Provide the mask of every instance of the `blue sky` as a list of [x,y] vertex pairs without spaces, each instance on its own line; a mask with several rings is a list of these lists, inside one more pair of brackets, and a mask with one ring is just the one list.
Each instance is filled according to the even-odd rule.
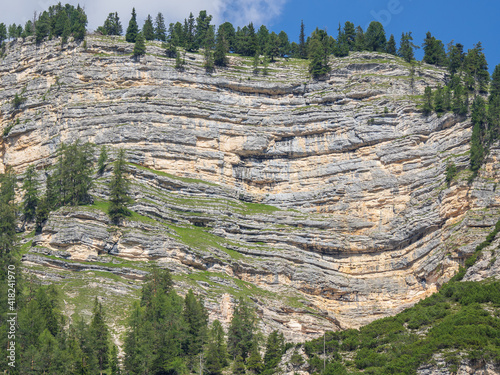
[[[292,40],[298,40],[300,22],[303,18],[307,35],[317,26],[321,28],[327,28],[329,33],[336,37],[339,21],[343,25],[346,21],[350,21],[366,30],[366,26],[373,20],[379,21],[384,25],[387,35],[394,34],[398,45],[402,32],[412,31],[415,44],[421,45],[427,31],[431,32],[436,38],[442,40],[445,46],[452,40],[464,45],[466,50],[473,47],[476,42],[481,41],[489,64],[490,72],[494,69],[495,65],[500,64],[500,2],[491,0],[477,0],[473,1],[455,0],[356,0],[338,1],[310,0],[306,1],[294,0],[288,0],[284,6],[280,15],[271,20],[269,28],[276,31],[285,30]],[[421,59],[423,55],[422,48],[416,52],[417,58]]]
[[[304,20],[307,35],[317,27],[326,28],[335,38],[339,22],[343,24],[348,20],[366,29],[369,23],[375,19],[384,25],[387,35],[394,34],[398,43],[402,32],[413,31],[414,44],[421,45],[427,31],[431,31],[435,37],[442,40],[445,45],[453,39],[457,42],[464,44],[466,50],[481,40],[489,64],[490,72],[500,61],[500,45],[498,28],[500,11],[500,2],[493,0],[476,0],[472,2],[463,0],[273,0],[152,0],[138,2],[134,0],[63,0],[62,3],[80,4],[84,7],[89,19],[89,29],[94,29],[103,23],[108,13],[118,12],[124,27],[128,24],[132,7],[136,7],[140,26],[148,14],[155,15],[161,11],[167,22],[181,21],[188,16],[191,10],[196,16],[200,10],[205,9],[214,16],[214,23],[219,24],[227,20],[236,25],[244,25],[251,21],[257,26],[263,23],[271,30],[278,32],[282,30],[286,31],[290,39],[297,41],[300,29],[300,20]],[[52,0],[18,0],[14,1],[1,1],[0,6],[0,22],[23,24],[32,17],[34,11],[39,13],[58,1]],[[417,54],[417,58],[421,58],[423,54],[421,49]]]

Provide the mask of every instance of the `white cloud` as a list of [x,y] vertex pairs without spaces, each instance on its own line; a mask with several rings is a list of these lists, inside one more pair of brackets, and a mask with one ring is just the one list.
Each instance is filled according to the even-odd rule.
[[[205,10],[214,17],[212,23],[219,24],[225,21],[231,22],[236,26],[242,26],[252,22],[256,25],[267,24],[280,15],[287,0],[186,0],[175,1],[151,0],[140,2],[129,0],[67,0],[60,3],[79,4],[84,7],[89,20],[88,29],[94,29],[103,23],[109,13],[118,12],[124,31],[128,24],[132,8],[135,6],[140,27],[149,13],[154,18],[158,12],[162,12],[166,20],[167,24],[171,22],[182,21],[192,12],[196,18],[200,10]],[[57,2],[57,0],[19,0],[15,1],[7,0],[0,6],[0,22],[22,24],[33,17],[33,11],[40,12]]]

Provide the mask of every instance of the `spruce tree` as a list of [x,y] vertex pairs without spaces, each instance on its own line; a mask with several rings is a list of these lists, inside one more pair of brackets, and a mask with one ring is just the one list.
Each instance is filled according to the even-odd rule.
[[[4,175],[0,175],[0,256],[3,260],[10,259],[17,247],[16,219],[17,215],[15,203],[15,193],[16,179],[14,174],[9,167]],[[3,272],[3,267],[0,272]]]
[[303,59],[306,59],[308,56],[305,43],[305,27],[302,19],[301,22],[299,38],[299,57]]
[[235,375],[244,375],[246,374],[246,370],[244,361],[241,355],[237,355],[234,361],[232,369],[232,374]]
[[476,175],[483,161],[486,152],[485,148],[486,138],[486,105],[485,101],[481,96],[477,96],[474,101],[471,108],[471,120],[473,124],[473,129],[471,139],[471,150],[470,167],[474,174]]
[[369,51],[385,52],[386,44],[386,37],[385,32],[383,26],[380,22],[376,21],[372,21],[369,26],[365,34],[364,35],[366,48]]
[[444,65],[446,60],[446,56],[443,43],[439,40],[432,36],[430,32],[427,32],[423,47],[424,53],[423,61],[429,64],[438,65]]
[[162,41],[166,41],[166,28],[164,18],[161,12],[159,12],[156,17],[155,22],[155,38],[158,40]]
[[282,31],[278,34],[279,42],[279,46],[280,56],[283,57],[290,55],[290,44],[289,39],[286,33],[287,32]]
[[323,76],[329,72],[330,70],[327,59],[327,55],[321,42],[316,39],[312,39],[309,45],[309,60],[310,58],[309,67],[309,72],[313,78],[318,78]]
[[259,48],[263,51],[267,51],[269,47],[268,46],[270,34],[269,31],[265,25],[261,25],[256,34],[258,48]]
[[214,55],[213,50],[215,43],[215,39],[213,27],[209,27],[205,34],[204,49],[204,65],[206,72],[212,72],[214,69]]
[[[4,23],[0,23],[0,47],[2,47],[3,42],[7,39],[7,35],[8,35],[6,26]],[[38,43],[38,40],[37,41]]]
[[409,33],[402,33],[401,41],[400,43],[400,47],[398,50],[398,55],[403,58],[406,62],[411,63],[414,59],[414,49],[419,47],[413,44],[412,41],[413,41],[412,32],[407,32]]
[[133,8],[130,21],[127,29],[125,38],[127,42],[131,43],[135,43],[139,30],[137,22],[137,18],[135,10],[135,8]]
[[143,27],[142,30],[143,35],[145,40],[151,41],[150,40],[155,40],[155,34],[152,17],[148,14]]
[[113,175],[109,185],[110,193],[110,202],[108,210],[108,214],[114,223],[118,223],[120,219],[131,216],[131,211],[127,208],[127,204],[131,202],[131,199],[128,195],[128,182],[125,175],[126,171],[125,150],[120,149],[116,160],[113,167]]
[[356,51],[362,51],[366,49],[366,46],[365,39],[363,30],[359,25],[356,29],[356,34],[355,38],[354,47]]
[[98,160],[98,173],[102,175],[104,171],[107,164],[108,156],[107,151],[105,146],[104,145],[101,147],[100,154]]
[[397,52],[395,39],[393,34],[391,34],[391,35],[388,42],[387,41],[386,52],[393,55],[397,55]]
[[493,72],[491,77],[490,92],[489,101],[492,102],[496,97],[500,97],[500,64],[497,64]]
[[279,363],[284,352],[284,339],[283,334],[275,330],[268,337],[266,345],[266,350],[264,360],[265,369],[271,372],[276,368]]
[[345,37],[349,46],[349,51],[354,51],[355,49],[355,45],[356,31],[355,27],[353,23],[349,21],[346,21],[344,25],[344,31]]
[[228,64],[227,52],[229,51],[228,43],[225,38],[225,35],[222,29],[219,27],[217,34],[214,55],[214,64],[217,66],[227,66]]
[[78,5],[76,9],[72,15],[72,20],[71,31],[76,41],[81,41],[85,38],[86,32],[86,28],[88,21],[87,16],[82,8]]
[[98,31],[100,31],[105,35],[121,35],[123,31],[122,26],[117,13],[116,12],[114,13],[110,13],[104,23],[104,25],[98,28]]
[[184,28],[185,46],[186,51],[191,52],[196,52],[199,48],[196,42],[196,30],[195,21],[194,17],[192,13],[190,13],[189,17],[185,22]]
[[273,31],[269,36],[267,44],[267,55],[270,59],[271,62],[274,62],[276,57],[277,58],[280,54],[279,43],[279,39],[277,34]]
[[109,364],[110,371],[110,375],[120,375],[121,373],[118,360],[118,350],[116,345],[112,345],[112,347],[110,357],[110,366]]
[[[337,39],[334,50],[334,53],[336,57],[343,57],[348,56],[349,52],[349,45],[347,37],[345,33],[341,28],[340,23],[338,29],[338,34]],[[312,47],[310,46],[310,48],[314,48]],[[326,50],[325,53],[327,53]]]
[[146,47],[143,33],[139,32],[137,35],[136,40],[134,45],[133,56],[138,60],[140,60],[140,57],[146,54]]
[[436,113],[441,114],[445,111],[444,94],[443,88],[439,85],[435,93],[434,100],[434,108],[436,112]]
[[92,346],[96,354],[98,363],[98,367],[101,375],[102,375],[104,370],[106,370],[109,366],[109,333],[107,325],[105,322],[105,318],[102,306],[96,297],[94,301],[93,315],[91,320],[90,329],[92,340]]
[[256,325],[256,319],[254,314],[246,302],[241,297],[233,314],[228,333],[228,352],[234,357],[240,356],[243,358],[247,358],[251,350],[254,340]]
[[195,297],[191,289],[190,288],[185,298],[183,316],[187,326],[187,330],[183,345],[184,351],[188,356],[195,356],[200,353],[207,339],[207,329],[208,315],[202,301]]
[[49,14],[45,11],[44,11],[39,18],[36,23],[35,26],[36,42],[39,43],[46,37],[49,35],[50,31],[50,21]]
[[255,374],[257,375],[262,373],[264,369],[264,366],[257,342],[254,341],[250,354],[246,362],[247,364],[247,368],[250,373]]
[[213,33],[213,26],[209,26],[213,16],[207,14],[206,10],[202,10],[196,19],[195,36],[195,41],[196,49],[199,47],[204,46],[209,29],[212,29],[212,35]]
[[34,220],[36,216],[36,211],[39,200],[38,196],[38,192],[39,184],[37,180],[37,176],[35,168],[32,164],[27,169],[25,173],[23,184],[23,189],[25,193],[23,199],[22,204],[22,208],[25,220],[30,222]]
[[432,91],[431,87],[427,86],[426,87],[424,93],[424,98],[423,111],[426,116],[430,115],[432,113],[433,109],[433,102]]

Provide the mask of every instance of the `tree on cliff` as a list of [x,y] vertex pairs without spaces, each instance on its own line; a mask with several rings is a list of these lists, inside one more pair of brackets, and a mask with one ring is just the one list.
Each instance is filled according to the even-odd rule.
[[133,8],[132,12],[132,16],[129,22],[128,28],[127,29],[125,38],[127,42],[131,43],[135,43],[139,30],[137,22],[135,8]]
[[413,44],[412,40],[413,42],[412,32],[407,32],[409,33],[402,33],[400,44],[400,48],[398,50],[398,55],[404,59],[405,61],[409,63],[414,60],[414,49],[419,47]]
[[36,214],[36,209],[39,201],[38,194],[38,189],[39,185],[37,179],[36,171],[33,165],[30,165],[27,169],[24,178],[23,185],[23,189],[25,192],[22,203],[23,214],[26,221],[31,221],[35,218]]
[[156,39],[162,41],[166,41],[166,30],[164,18],[161,12],[159,12],[155,20],[155,31],[154,29]]
[[103,26],[98,27],[97,31],[101,32],[104,35],[121,35],[123,31],[121,23],[117,13],[116,12],[114,13],[110,13],[105,21]]
[[256,325],[256,319],[254,314],[249,305],[244,301],[241,297],[235,309],[230,325],[228,333],[228,352],[234,357],[241,356],[243,359],[248,357],[251,351],[254,340]]
[[365,46],[368,51],[373,51],[384,52],[386,47],[386,37],[384,29],[381,23],[376,21],[372,21],[369,26],[365,34],[364,33],[365,41]]
[[104,314],[103,309],[101,304],[96,297],[94,303],[93,314],[90,326],[90,335],[92,339],[92,346],[97,356],[99,370],[101,375],[105,369],[109,367],[109,333],[108,328],[105,322]]
[[128,194],[128,182],[125,176],[126,171],[125,152],[123,149],[119,149],[118,156],[114,164],[113,175],[109,186],[110,190],[110,204],[108,210],[108,214],[113,222],[118,223],[119,219],[131,216],[131,211],[125,206],[132,201]]
[[146,47],[143,33],[141,32],[137,35],[136,39],[133,52],[134,57],[138,60],[140,60],[140,56],[145,55],[146,51]]
[[145,40],[154,40],[155,38],[155,33],[154,29],[153,22],[151,15],[148,15],[147,19],[146,19],[143,27],[142,32],[144,36]]
[[391,34],[391,35],[388,42],[387,41],[386,52],[390,54],[395,55],[397,54],[396,43],[395,38],[393,34]]
[[327,74],[330,70],[328,63],[328,56],[322,44],[319,40],[314,38],[310,41],[309,46],[309,60],[310,58],[309,67],[309,72],[313,78],[318,78]]

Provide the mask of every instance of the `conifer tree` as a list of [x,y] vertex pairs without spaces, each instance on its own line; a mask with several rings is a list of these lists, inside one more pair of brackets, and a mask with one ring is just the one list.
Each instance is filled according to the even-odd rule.
[[434,106],[436,113],[440,114],[444,112],[445,110],[444,97],[443,88],[439,85],[435,93],[434,100]]
[[241,355],[237,355],[234,361],[232,370],[232,374],[235,375],[245,375],[246,373],[245,364],[243,359]]
[[148,14],[143,27],[142,29],[142,33],[144,37],[144,39],[149,41],[155,39],[155,35],[152,17]]
[[23,184],[23,189],[25,193],[23,198],[22,205],[23,214],[26,221],[31,221],[35,219],[36,215],[36,209],[39,201],[38,194],[39,182],[38,184],[36,171],[33,165],[30,165],[27,169],[25,173]]
[[250,354],[247,360],[247,368],[250,373],[255,374],[257,375],[262,373],[264,369],[264,365],[259,349],[258,345],[254,340]]
[[287,32],[281,31],[278,35],[279,41],[279,45],[280,57],[284,57],[290,54],[290,44],[289,39],[286,33]]
[[354,47],[356,51],[361,51],[365,50],[366,46],[364,34],[363,30],[359,25],[356,29],[356,34],[355,38]]
[[267,55],[270,59],[271,62],[274,62],[276,57],[277,58],[280,54],[279,43],[279,39],[277,33],[273,32],[269,35],[267,43]]
[[470,166],[475,175],[476,175],[484,159],[485,151],[484,143],[485,145],[486,123],[486,105],[485,101],[481,96],[477,96],[474,101],[471,108],[471,118],[473,125],[473,129],[471,139],[471,149]]
[[159,12],[156,17],[155,22],[155,38],[158,40],[162,41],[166,41],[166,28],[164,18],[161,12]]
[[116,345],[112,345],[112,347],[110,357],[110,364],[109,366],[111,375],[120,375],[121,373],[118,361],[118,350]]
[[489,101],[492,102],[495,98],[500,96],[500,64],[497,64],[492,74],[490,88],[490,92]]
[[463,45],[450,43],[448,46],[447,62],[448,66],[448,71],[452,77],[462,68],[464,61],[465,56],[463,50]]
[[[343,57],[348,56],[349,52],[349,45],[347,37],[345,33],[341,28],[340,23],[339,22],[338,33],[338,34],[335,46],[334,53],[336,57]],[[327,53],[326,50],[325,53]]]
[[185,19],[184,29],[185,47],[186,51],[190,52],[194,52],[198,50],[198,46],[196,42],[196,32],[195,21],[194,17],[192,13],[190,13],[189,17],[186,21]]
[[266,345],[266,350],[264,358],[265,369],[269,371],[273,371],[279,363],[284,352],[284,339],[283,334],[275,330],[268,337]]
[[[0,175],[0,258],[5,259],[10,259],[11,256],[17,248],[16,217],[16,209],[14,201],[15,197],[15,191],[16,179],[14,174],[9,167],[4,175]],[[0,272],[3,272],[3,267]]]
[[140,57],[146,54],[146,47],[143,33],[139,32],[137,35],[136,40],[134,46],[133,54],[136,59],[140,61]]
[[8,36],[6,25],[4,23],[0,23],[0,47],[1,47],[3,43],[7,38],[7,34]]
[[468,110],[468,106],[467,103],[468,99],[465,98],[465,90],[463,86],[461,85],[456,85],[453,92],[452,105],[452,109],[455,114],[459,115],[463,115],[467,114]]
[[424,98],[423,111],[425,115],[429,115],[432,113],[433,109],[433,102],[432,91],[431,87],[427,86],[426,87],[424,93]]
[[206,40],[209,29],[212,29],[212,35],[214,34],[213,30],[213,26],[209,26],[213,16],[207,14],[206,10],[201,10],[196,20],[195,35],[195,39],[196,49],[200,47],[205,45]]
[[353,23],[349,21],[346,21],[344,25],[344,31],[345,37],[349,46],[349,51],[354,51],[355,49],[355,45],[356,31],[355,27]]
[[103,26],[99,27],[98,30],[99,31],[105,35],[121,35],[123,31],[123,29],[118,15],[115,11],[115,13],[110,13],[105,21]]
[[217,66],[227,66],[228,62],[227,53],[229,50],[228,42],[226,41],[224,31],[219,27],[217,34],[214,55],[214,64]]
[[256,320],[252,311],[246,302],[241,297],[233,314],[228,333],[228,352],[234,357],[240,356],[243,358],[247,358],[251,350],[254,341]]
[[98,173],[102,175],[105,169],[108,158],[106,147],[104,145],[101,147],[100,154],[98,160]]
[[183,314],[187,327],[187,331],[183,345],[185,353],[189,356],[195,356],[200,353],[207,338],[207,329],[208,315],[202,301],[195,297],[192,290],[190,289],[185,297]]
[[86,32],[86,28],[88,21],[87,16],[82,8],[78,5],[76,9],[72,15],[72,20],[71,31],[73,35],[75,40],[80,41],[84,39]]
[[205,34],[204,49],[204,65],[206,72],[212,72],[214,69],[214,56],[213,49],[215,44],[213,27],[209,27]]
[[108,214],[113,222],[117,223],[121,219],[131,215],[131,211],[125,206],[132,201],[128,194],[128,182],[125,176],[126,170],[125,153],[124,149],[120,149],[116,160],[113,167],[113,175],[109,185],[110,193],[110,204],[108,210]]
[[328,65],[327,55],[321,42],[316,39],[312,39],[309,45],[309,60],[310,58],[309,67],[309,72],[313,78],[318,78],[328,73],[330,69]]
[[108,368],[109,364],[109,333],[107,325],[105,322],[104,312],[101,304],[96,297],[94,301],[93,314],[90,326],[90,331],[92,339],[92,346],[95,351],[98,363],[99,370],[101,375],[102,375],[104,370]]
[[395,39],[393,34],[391,34],[391,35],[388,42],[387,41],[386,52],[393,55],[397,55],[397,52]]
[[412,32],[407,32],[409,33],[402,33],[401,41],[400,43],[400,47],[398,50],[398,55],[403,58],[406,62],[411,63],[414,59],[414,49],[419,47],[413,44],[412,41],[413,41]]
[[429,64],[438,65],[444,65],[446,60],[446,56],[443,43],[439,40],[432,36],[430,32],[427,32],[426,37],[424,40],[424,54],[423,61]]
[[127,42],[131,43],[135,43],[139,30],[137,22],[137,18],[135,10],[135,8],[133,8],[130,21],[127,29],[125,38]]
[[182,57],[181,58],[181,54],[179,50],[176,50],[176,56],[175,69],[182,71],[185,69],[185,51],[184,53]]
[[36,42],[39,43],[46,37],[49,35],[50,31],[50,23],[49,14],[45,11],[44,11],[39,18],[36,23],[35,26]]
[[259,48],[264,51],[268,51],[268,46],[270,34],[269,31],[265,25],[261,25],[256,34],[258,48]]
[[386,47],[386,37],[385,32],[383,26],[380,22],[376,21],[372,21],[369,26],[365,34],[364,34],[366,49],[369,51],[373,51],[384,52]]
[[301,21],[300,31],[299,38],[299,57],[303,59],[306,59],[308,56],[306,47],[305,42],[305,27],[302,19]]

